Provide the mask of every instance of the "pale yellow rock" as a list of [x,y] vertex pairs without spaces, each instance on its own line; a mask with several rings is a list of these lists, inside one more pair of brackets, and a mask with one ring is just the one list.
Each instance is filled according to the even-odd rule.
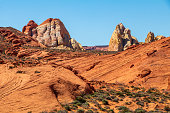
[[116,28],[113,33],[110,40],[108,51],[121,51],[125,50],[130,46],[136,44],[138,44],[138,42],[136,38],[132,36],[131,35],[131,31],[127,28],[124,27],[122,23],[121,23],[117,25]]
[[73,37],[71,40],[71,44],[73,48],[73,49],[78,50],[83,50],[83,48],[81,44],[77,42]]
[[160,36],[156,36],[155,39],[158,40],[166,38],[165,36],[159,35]]
[[148,43],[156,41],[167,37],[160,35],[155,37],[153,32],[149,32],[146,39],[145,38],[145,43]]
[[145,43],[149,43],[155,41],[155,37],[153,32],[149,32],[146,39],[145,38]]

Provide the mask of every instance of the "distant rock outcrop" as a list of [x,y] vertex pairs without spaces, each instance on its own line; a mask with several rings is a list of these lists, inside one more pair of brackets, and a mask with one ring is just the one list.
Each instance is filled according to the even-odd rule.
[[32,30],[37,27],[39,26],[32,20],[30,20],[26,26],[24,26],[22,30],[23,32],[24,33],[30,36],[34,35],[33,34]]
[[59,19],[55,19],[49,18],[41,24],[37,26],[36,25],[34,21],[32,20],[25,26],[24,27],[22,32],[31,36],[34,38],[35,38],[41,43],[48,47],[54,47],[60,49],[83,49],[81,45],[76,41],[73,41],[73,39],[71,39],[69,32],[67,30],[64,25]]
[[158,40],[163,39],[167,37],[160,35],[155,37],[157,41]]
[[145,38],[145,43],[149,43],[155,41],[156,40],[153,32],[149,32],[146,39]]
[[113,33],[111,37],[108,50],[111,51],[121,51],[126,50],[129,46],[138,44],[138,41],[135,37],[131,36],[131,32],[127,27],[126,29],[122,23],[121,23],[117,25],[116,28]]
[[74,49],[78,50],[82,50],[83,48],[81,44],[77,42],[73,37],[71,40],[71,44]]
[[162,39],[167,37],[160,35],[161,36],[157,36],[155,37],[153,32],[149,32],[146,39],[145,38],[145,43],[148,43],[156,41]]
[[84,46],[82,47],[86,50],[91,50],[104,51],[108,51],[108,45],[100,45],[96,46]]

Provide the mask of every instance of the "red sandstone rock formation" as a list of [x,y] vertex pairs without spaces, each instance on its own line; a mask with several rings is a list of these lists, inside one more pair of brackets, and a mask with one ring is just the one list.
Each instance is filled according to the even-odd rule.
[[[75,49],[79,49],[79,50],[83,49],[80,44],[76,41],[71,40],[70,34],[69,33],[62,22],[58,19],[48,18],[50,19],[45,20],[43,23],[38,26],[34,22],[30,21],[26,27],[25,25],[22,32],[31,36],[34,38],[36,38],[38,41],[46,46],[50,47],[54,47],[60,49],[68,49],[70,48]],[[32,24],[34,25],[29,25]],[[76,43],[78,44],[75,44]]]
[[136,38],[132,36],[131,37],[131,32],[127,27],[126,29],[122,23],[120,23],[120,24],[116,26],[116,28],[113,33],[111,37],[108,50],[111,51],[121,51],[126,50],[129,46],[138,44],[138,42]]
[[32,30],[37,27],[39,26],[32,20],[30,20],[27,25],[23,27],[22,32],[30,36],[34,35],[33,34]]

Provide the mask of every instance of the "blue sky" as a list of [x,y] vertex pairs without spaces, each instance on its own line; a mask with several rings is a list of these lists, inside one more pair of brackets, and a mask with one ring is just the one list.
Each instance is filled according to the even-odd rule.
[[83,45],[89,45],[87,46],[98,45],[108,45],[112,34],[117,24],[122,23],[124,24],[124,26],[130,29],[133,36],[135,36],[141,43],[146,37],[148,32],[151,31],[155,33],[155,35],[159,35],[170,36],[170,0],[0,0],[0,26],[3,27],[11,26],[21,31],[23,26],[27,24],[29,20],[34,20],[37,24],[41,24],[44,21],[49,18],[59,18],[64,23],[72,38],[74,38]]

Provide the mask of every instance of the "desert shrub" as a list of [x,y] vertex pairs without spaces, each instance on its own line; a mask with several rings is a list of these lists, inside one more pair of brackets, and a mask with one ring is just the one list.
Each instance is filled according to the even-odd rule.
[[129,108],[128,108],[124,106],[120,106],[118,107],[119,113],[125,113],[130,112]]
[[9,69],[13,69],[15,67],[13,66],[9,66]]
[[103,99],[102,102],[104,105],[108,105],[109,104],[107,100]]
[[113,99],[117,97],[115,96],[109,96]]
[[71,109],[69,105],[67,103],[64,107],[66,110],[71,111]]
[[140,98],[138,97],[137,96],[136,101],[140,101]]
[[157,99],[155,97],[151,96],[149,97],[148,98],[152,101],[157,101]]
[[24,75],[25,71],[23,71],[19,70],[15,73],[23,73]]
[[159,91],[155,88],[151,88],[146,91],[148,93],[153,93]]
[[97,90],[98,93],[103,93],[104,95],[105,91],[103,90]]
[[91,110],[89,110],[84,113],[95,113]]
[[68,111],[64,110],[61,110],[57,111],[57,113],[68,113]]
[[71,107],[71,109],[75,110],[79,107],[78,106],[77,104],[73,104]]
[[77,96],[76,99],[78,101],[81,103],[85,103],[86,101],[83,97],[79,96]]
[[150,111],[146,113],[164,113],[164,112],[157,110],[155,111]]
[[118,95],[120,97],[124,97],[126,96],[122,93],[124,92],[119,92],[121,91],[117,92],[116,91],[116,95]]
[[170,111],[170,107],[166,106],[164,108],[165,111]]
[[119,97],[118,99],[117,97],[113,99],[113,102],[119,102]]
[[82,104],[80,101],[76,100],[75,100],[70,104],[81,106]]
[[106,112],[109,113],[114,113],[114,110],[112,109],[110,109]]
[[36,71],[33,73],[40,73],[40,71]]
[[49,113],[46,111],[42,111],[44,112],[39,112],[42,113]]
[[132,102],[125,102],[126,105],[131,105]]
[[140,88],[138,87],[132,86],[130,87],[134,89],[132,90],[140,90]]
[[136,104],[141,106],[144,107],[144,102],[142,101],[138,101]]
[[85,108],[85,109],[89,108],[89,104],[86,102],[82,104],[81,107]]
[[84,110],[82,109],[78,109],[76,113],[84,113]]
[[86,99],[90,99],[92,95],[88,94],[89,95],[85,95],[84,98]]
[[112,100],[113,99],[109,96],[105,98],[108,100]]
[[100,104],[98,102],[94,102],[95,105],[94,106],[98,107],[100,110],[102,108]]
[[147,111],[141,108],[137,108],[135,111],[135,113],[146,113]]
[[101,88],[106,88],[106,86],[105,87],[104,85],[99,88],[103,89]]
[[106,111],[106,109],[104,108],[99,109],[102,111]]
[[129,92],[124,93],[128,96],[132,96],[132,94],[133,93]]
[[110,91],[109,89],[109,93],[113,95],[115,94],[115,92],[112,88]]
[[151,102],[149,98],[144,98],[143,101],[147,103],[150,103]]
[[109,105],[105,105],[104,108],[106,109],[110,109],[110,106]]

